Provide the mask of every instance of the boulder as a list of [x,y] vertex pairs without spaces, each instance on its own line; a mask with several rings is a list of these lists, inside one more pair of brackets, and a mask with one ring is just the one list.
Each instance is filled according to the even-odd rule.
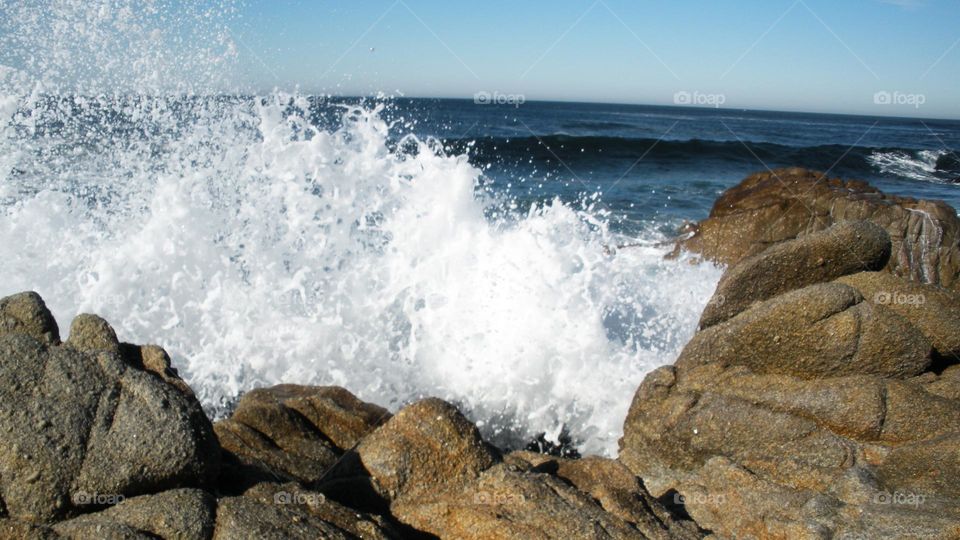
[[879,226],[867,221],[842,222],[824,230],[774,245],[757,255],[743,259],[724,273],[711,300],[706,306],[699,323],[700,328],[706,328],[729,319],[754,304],[784,293],[853,273],[883,268],[890,256],[890,240],[888,234]]
[[251,497],[238,496],[221,499],[218,504],[214,540],[232,540],[240,538],[289,539],[311,540],[320,538],[332,540],[347,540],[355,537],[320,518],[311,514],[308,510],[299,505],[292,505],[264,503]]
[[[416,529],[441,538],[471,538],[508,539],[521,538],[556,539],[579,538],[610,539],[616,538],[631,539],[646,537],[627,522],[605,511],[590,497],[557,477],[547,474],[521,470],[502,463],[489,468],[476,477],[447,490],[421,493],[419,497],[401,499],[390,507],[397,518]],[[650,538],[669,538],[664,533]]]
[[467,420],[454,406],[439,399],[432,398],[419,401],[404,408],[382,426],[362,440],[356,450],[361,465],[371,478],[379,494],[387,500],[392,501],[404,496],[415,497],[419,494],[434,492],[438,489],[476,479],[480,473],[500,460],[498,452],[482,440],[476,426]]
[[324,494],[308,490],[295,483],[278,484],[274,483],[260,483],[245,492],[242,497],[228,498],[223,500],[218,514],[216,538],[236,538],[240,537],[261,538],[367,538],[376,540],[402,537],[395,525],[379,516],[367,514],[341,505],[327,498]]
[[[872,375],[855,375],[809,379],[781,373],[757,372],[746,366],[707,363],[684,370],[668,365],[650,373],[639,388],[625,422],[619,460],[640,477],[653,496],[674,496],[699,526],[723,537],[818,538],[835,536],[898,537],[908,530],[918,531],[917,538],[947,538],[960,528],[960,496],[953,481],[960,466],[960,455],[955,451],[960,430],[960,402],[927,392],[924,384]],[[908,508],[903,501],[915,501],[922,496],[923,506]]]
[[619,461],[591,455],[582,459],[569,459],[519,450],[505,457],[505,463],[552,475],[563,480],[595,500],[603,510],[636,528],[645,538],[670,540],[690,538],[695,539],[703,537],[699,528],[693,521],[677,519],[668,508],[647,491],[638,477]]
[[939,375],[931,372],[925,373],[913,380],[918,384],[922,385],[925,390],[929,393],[950,399],[956,400],[960,400],[960,365],[953,365],[945,369]]
[[[22,521],[49,522],[89,505],[87,495],[96,500],[102,497],[128,497],[180,487],[204,486],[213,480],[219,468],[219,450],[210,424],[197,401],[159,379],[124,362],[121,356],[108,350],[90,352],[57,345],[50,314],[34,314],[34,321],[48,321],[43,329],[28,324],[6,326],[15,330],[0,337],[0,466],[0,491],[8,516]],[[0,301],[5,307],[33,297],[20,295]],[[34,307],[44,305],[35,299],[29,302]]]
[[840,278],[836,281],[856,288],[866,300],[895,312],[912,323],[917,328],[930,340],[936,354],[950,363],[960,362],[960,293],[940,287],[911,282],[885,272],[862,272]]
[[352,448],[375,428],[391,418],[390,413],[382,407],[362,401],[342,387],[319,387],[284,384],[275,386],[270,389],[271,394],[288,408],[294,410],[307,420],[339,449],[345,451]]
[[885,194],[862,181],[846,181],[805,169],[788,168],[754,174],[723,193],[715,203],[708,218],[699,223],[692,234],[678,243],[677,248],[702,255],[706,259],[730,266],[748,257],[759,254],[774,244],[823,230],[838,222],[864,220],[871,221],[888,231],[892,245],[892,254],[884,269],[911,281],[939,285],[956,291],[960,286],[960,222],[955,210],[942,201],[927,201]]
[[754,306],[726,321],[698,332],[683,350],[675,364],[680,371],[708,363],[723,365],[744,365],[757,372],[788,374],[803,378],[812,378],[858,374],[873,374],[899,378],[904,378],[920,374],[931,364],[931,346],[929,340],[903,317],[885,307],[869,303],[852,287],[835,283],[813,285],[781,295]]
[[65,345],[80,351],[95,353],[102,351],[118,354],[120,353],[120,343],[113,328],[101,317],[91,314],[81,314],[74,318],[71,324],[69,337]]
[[65,538],[88,538],[103,537],[106,531],[129,532],[149,538],[173,538],[187,540],[206,540],[213,534],[216,509],[216,501],[209,493],[196,489],[178,489],[130,498],[102,511],[82,516],[58,523],[51,528]]
[[26,334],[47,345],[58,345],[60,341],[58,325],[42,299],[37,293],[31,291],[17,294],[0,299],[0,336],[12,334]]
[[308,485],[316,484],[326,477],[331,467],[365,435],[390,416],[386,410],[373,404],[364,403],[342,388],[279,385],[272,387],[252,390],[244,395],[230,418],[216,423],[214,428],[225,452],[225,463],[223,485],[234,491],[241,491],[257,483],[265,481],[283,482],[292,480]]

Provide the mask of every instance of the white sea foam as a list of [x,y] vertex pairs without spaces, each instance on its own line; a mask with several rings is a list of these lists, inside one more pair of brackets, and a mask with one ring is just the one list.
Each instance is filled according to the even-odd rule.
[[[141,95],[134,99],[92,97],[50,101],[30,85],[6,85],[0,93],[15,102],[17,130],[7,130],[0,143],[11,158],[0,164],[0,294],[36,289],[64,327],[79,312],[97,312],[111,321],[122,340],[163,344],[205,405],[213,410],[243,390],[275,383],[336,384],[393,409],[421,396],[434,395],[456,401],[497,443],[516,444],[541,431],[556,437],[564,424],[585,451],[613,454],[630,401],[645,372],[674,359],[691,334],[720,273],[715,267],[664,260],[656,232],[626,240],[610,233],[601,210],[547,201],[522,215],[488,217],[484,211],[496,203],[477,187],[482,173],[463,156],[443,154],[430,142],[409,137],[393,152],[379,106],[345,108],[342,128],[319,130],[298,112],[308,107],[304,97],[276,94],[255,100],[201,99],[173,101]],[[642,244],[610,253],[607,246],[626,242]],[[143,134],[98,129],[132,125]],[[64,122],[61,128],[41,134],[51,119]]]
[[931,182],[943,182],[936,174],[936,167],[938,159],[946,153],[942,151],[922,150],[917,152],[895,151],[883,152],[875,150],[868,158],[868,162],[882,172],[910,179]]

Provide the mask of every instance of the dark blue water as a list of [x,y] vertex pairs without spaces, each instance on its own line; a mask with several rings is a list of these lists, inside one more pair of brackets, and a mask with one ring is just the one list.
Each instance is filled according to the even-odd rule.
[[[567,203],[588,205],[605,212],[614,228],[627,234],[653,226],[669,233],[685,220],[702,220],[720,194],[750,174],[771,168],[798,166],[826,172],[833,176],[866,180],[886,192],[920,198],[941,199],[960,209],[960,121],[631,105],[542,102],[527,102],[517,106],[448,99],[392,99],[387,101],[314,98],[307,118],[322,129],[337,129],[342,119],[344,102],[383,107],[382,115],[393,122],[391,141],[399,146],[407,133],[434,140],[436,149],[451,154],[467,154],[472,163],[484,170],[483,187],[521,211],[532,204],[558,198]],[[209,118],[212,111],[227,111],[262,98],[236,97],[151,98],[138,97],[85,99],[56,97],[19,119],[30,138],[52,138],[57,144],[40,146],[33,167],[48,168],[92,149],[121,147],[133,140],[147,141],[153,152],[161,154],[199,118]],[[179,121],[154,125],[142,115],[127,117],[126,110],[149,110],[153,107],[172,112]],[[56,176],[42,171],[13,170],[25,178]],[[110,187],[97,186],[98,193]]]
[[522,203],[556,197],[573,203],[596,192],[618,226],[628,229],[650,223],[673,223],[704,218],[719,194],[752,173],[778,167],[799,166],[827,172],[832,176],[867,180],[886,192],[920,198],[941,199],[960,209],[960,160],[955,155],[960,146],[960,122],[956,121],[629,105],[543,102],[529,102],[519,105],[476,104],[466,100],[422,99],[394,99],[384,114],[399,121],[398,130],[439,138],[451,153],[467,152],[474,164],[484,167],[493,189],[509,194]]

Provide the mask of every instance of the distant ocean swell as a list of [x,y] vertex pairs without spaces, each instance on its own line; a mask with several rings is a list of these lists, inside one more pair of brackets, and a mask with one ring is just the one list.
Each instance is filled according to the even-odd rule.
[[622,159],[634,160],[642,156],[649,163],[701,164],[706,163],[749,163],[756,168],[758,160],[771,166],[799,165],[822,170],[832,169],[842,174],[853,176],[889,175],[914,180],[943,183],[960,181],[960,161],[955,152],[944,150],[917,150],[898,148],[877,148],[832,144],[802,147],[763,142],[718,141],[694,139],[681,141],[603,136],[576,136],[553,134],[512,138],[494,137],[445,140],[447,146],[458,152],[468,151],[478,162],[519,160],[560,161],[570,166],[601,160]]

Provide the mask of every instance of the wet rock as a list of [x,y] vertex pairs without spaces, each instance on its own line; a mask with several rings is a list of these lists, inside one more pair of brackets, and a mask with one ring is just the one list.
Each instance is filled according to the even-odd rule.
[[841,284],[832,283],[814,285],[784,294],[754,306],[727,321],[698,332],[685,348],[675,363],[680,371],[704,364],[742,365],[762,373],[778,373],[810,378],[856,374],[873,374],[899,378],[905,378],[922,373],[931,363],[931,346],[929,340],[904,318],[889,309],[863,301],[863,297],[854,288]]
[[416,529],[441,538],[554,538],[558,539],[575,538],[645,538],[643,534],[627,522],[603,510],[591,497],[558,478],[547,474],[518,470],[505,464],[499,464],[488,469],[474,479],[460,483],[452,489],[422,493],[418,497],[400,499],[391,506],[394,516]]
[[59,330],[56,322],[40,296],[36,293],[31,291],[17,294],[0,299],[0,336],[12,334],[26,334],[47,345],[58,345],[60,341]]
[[895,312],[909,321],[931,341],[936,354],[951,364],[960,362],[960,293],[939,287],[908,281],[884,272],[863,272],[839,278],[837,282],[854,287],[871,303],[882,306]]
[[796,168],[790,168],[755,174],[723,193],[714,204],[709,217],[697,225],[695,234],[679,242],[676,248],[699,254],[707,259],[731,266],[744,259],[758,254],[775,244],[820,231],[838,222],[865,220],[881,225],[890,235],[893,253],[884,270],[912,281],[938,285],[956,290],[960,285],[960,224],[956,211],[942,201],[925,201],[885,194],[863,182],[824,177],[822,173]]
[[90,314],[81,314],[74,318],[70,328],[70,335],[65,345],[80,351],[91,353],[95,353],[103,351],[116,354],[120,354],[120,343],[114,330],[105,320],[96,315]]
[[24,521],[49,522],[88,505],[79,494],[129,497],[173,488],[206,485],[217,474],[220,453],[210,425],[197,402],[159,379],[124,362],[118,354],[106,350],[92,353],[50,344],[53,325],[40,332],[30,325],[14,326],[26,333],[12,332],[0,337],[0,452],[0,489],[8,516]]
[[592,456],[581,459],[566,459],[528,452],[515,452],[505,457],[505,463],[524,466],[535,471],[550,474],[567,482],[599,503],[603,510],[636,528],[647,539],[663,539],[702,538],[701,531],[693,521],[678,519],[659,501],[647,492],[639,478],[617,460]]
[[[960,402],[927,392],[922,384],[870,375],[806,379],[778,373],[757,373],[743,366],[709,363],[683,371],[668,365],[649,374],[638,391],[625,423],[619,460],[642,478],[653,496],[676,496],[699,526],[725,537],[822,538],[848,533],[876,537],[897,537],[907,530],[926,531],[917,538],[946,538],[960,527],[960,497],[951,479],[959,473],[960,457],[955,451],[960,430]],[[912,502],[922,495],[924,505],[903,516],[901,507],[881,511],[891,493]]]
[[432,492],[442,487],[462,483],[477,478],[481,472],[500,460],[498,452],[482,440],[478,431],[455,407],[441,400],[432,398],[414,403],[400,410],[394,417],[361,441],[356,451],[363,468],[371,477],[378,492],[387,500],[394,500],[400,497]]
[[754,304],[784,293],[853,273],[883,268],[890,256],[890,239],[881,227],[870,222],[842,222],[824,230],[774,245],[758,255],[741,260],[723,275],[711,300],[707,305],[700,319],[699,328],[706,328],[729,319]]
[[210,538],[213,533],[217,501],[209,494],[197,489],[176,489],[152,495],[145,495],[124,500],[118,504],[99,512],[88,514],[56,524],[51,528],[66,538],[87,538],[102,537],[106,531],[132,533],[150,538],[173,538],[187,540],[202,540]]
[[253,390],[245,394],[229,419],[218,422],[214,427],[226,454],[223,484],[233,491],[241,491],[259,482],[295,480],[306,485],[315,484],[326,478],[331,467],[365,435],[391,416],[385,409],[361,401],[342,388],[279,385],[272,387]]

